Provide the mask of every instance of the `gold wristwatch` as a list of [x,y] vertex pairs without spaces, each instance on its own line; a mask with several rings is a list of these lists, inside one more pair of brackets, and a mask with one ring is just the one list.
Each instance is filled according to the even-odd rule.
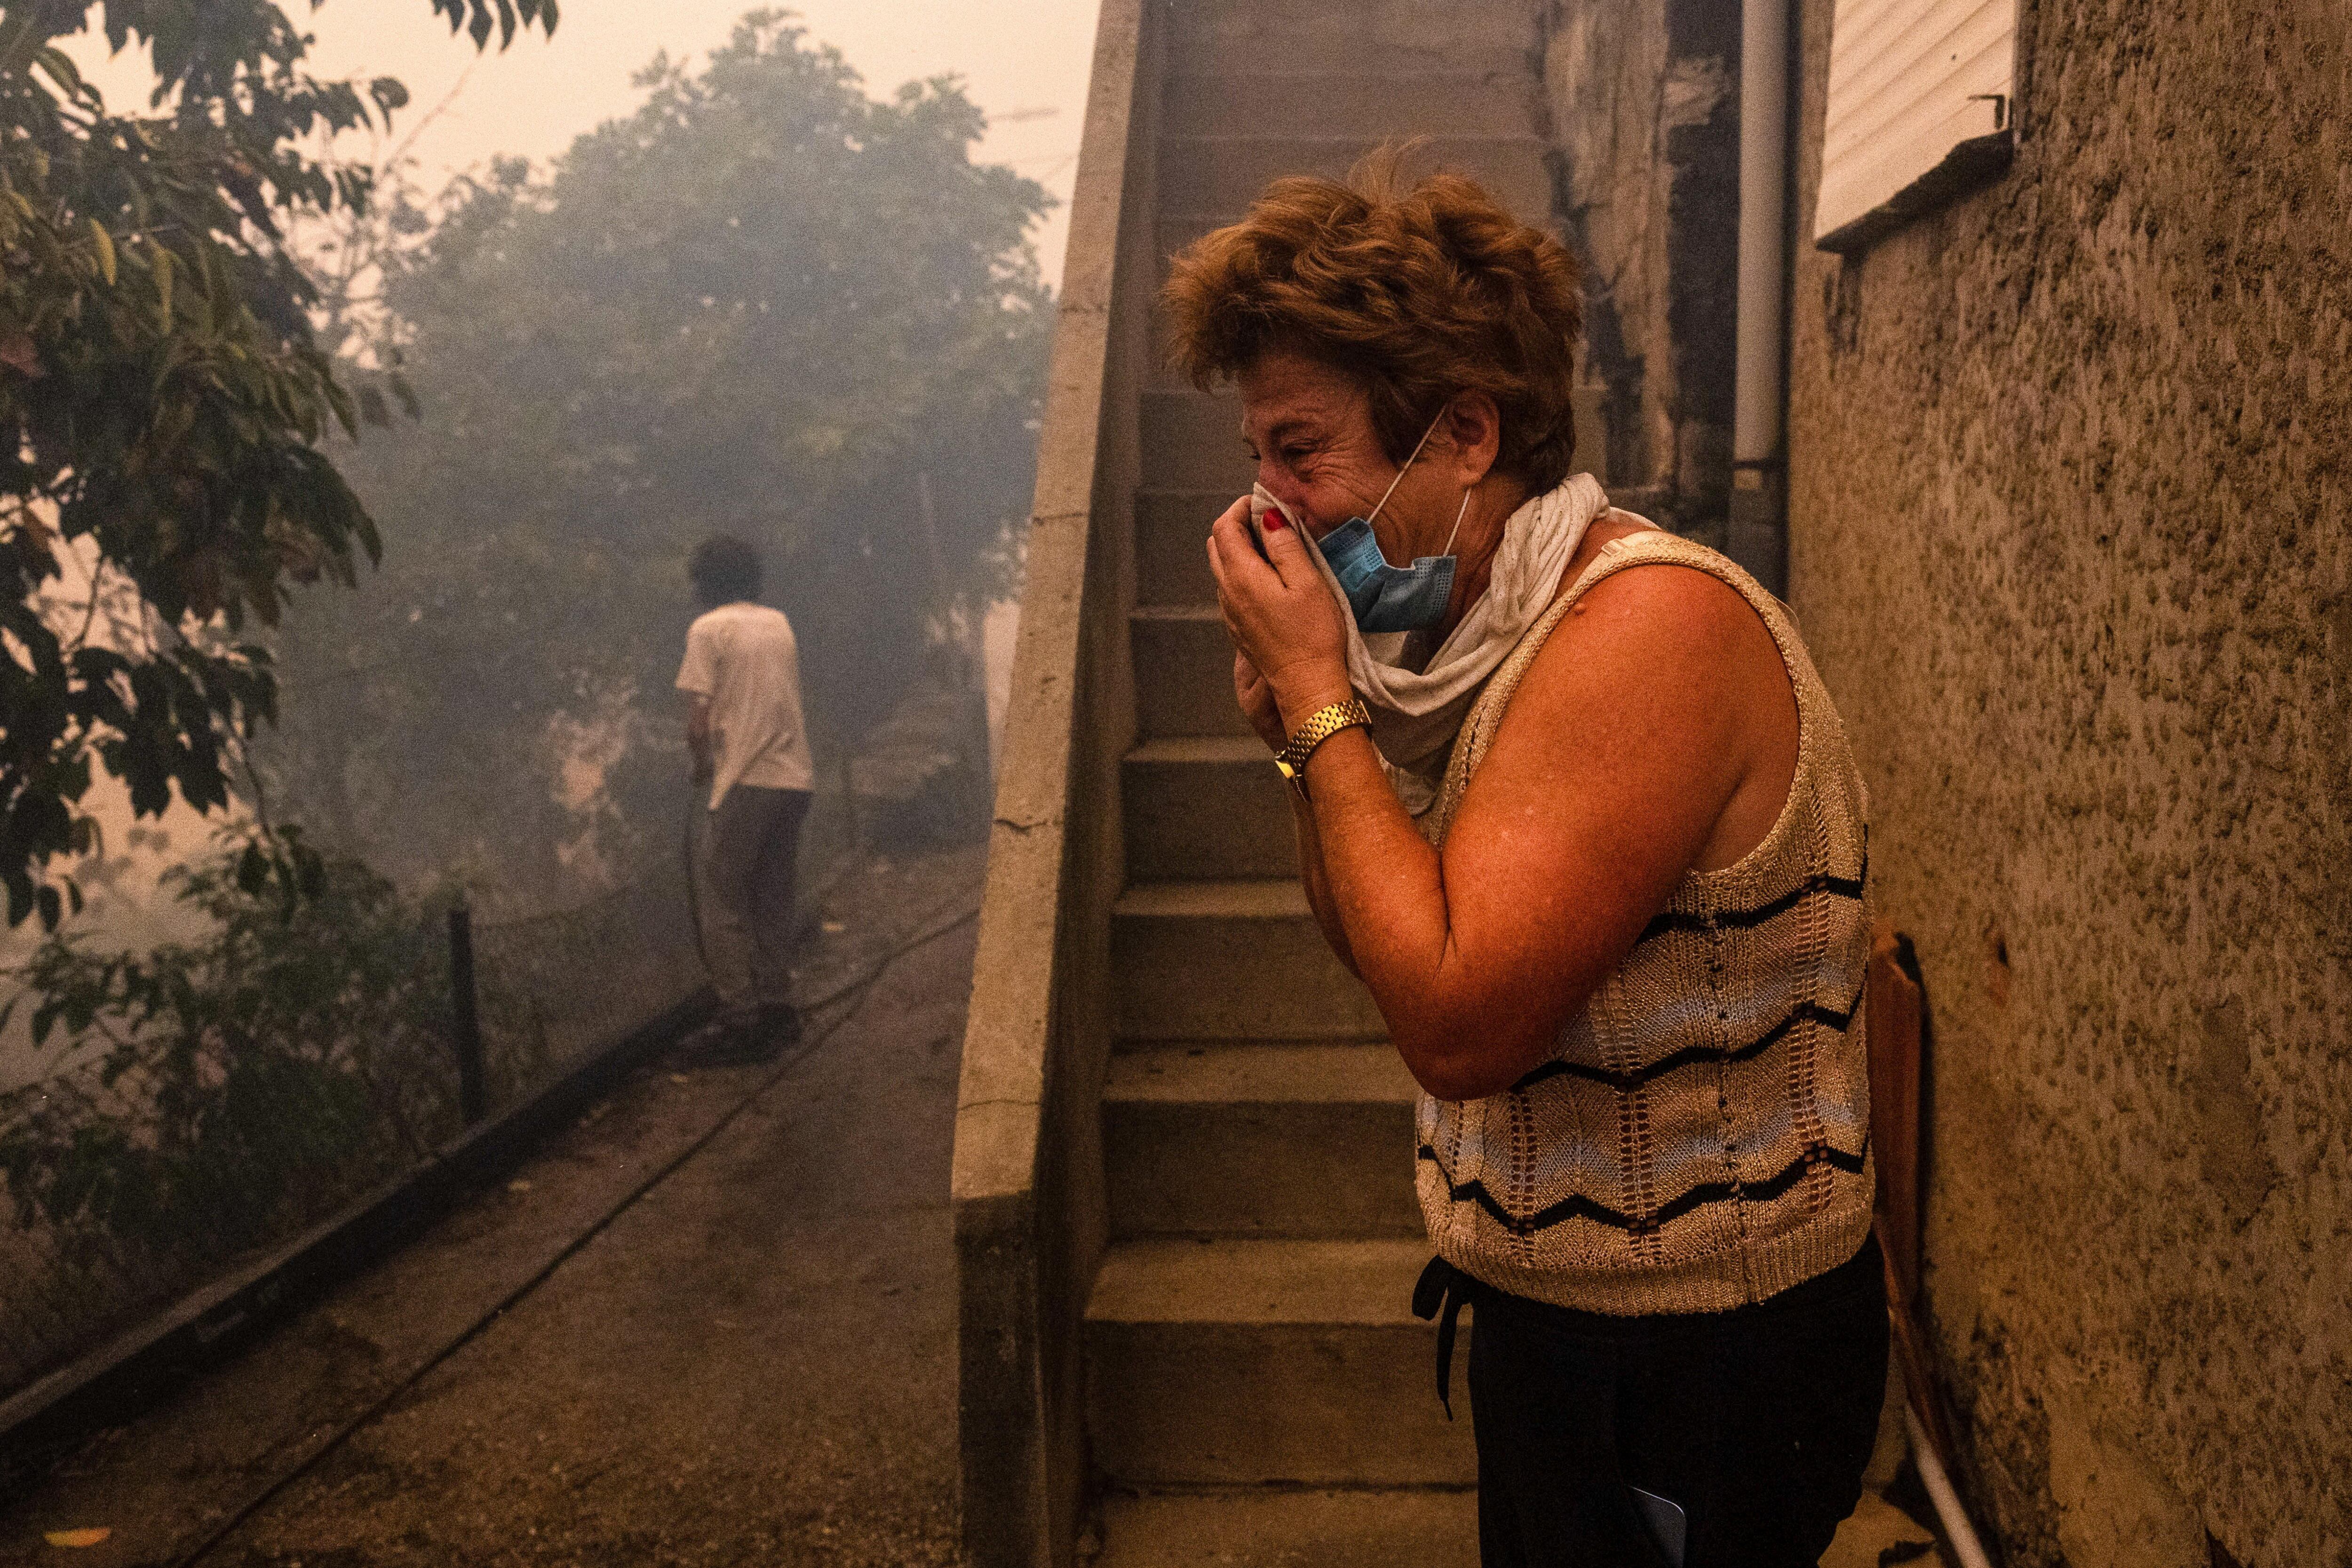
[[1303,800],[1307,798],[1302,769],[1319,744],[1347,728],[1370,725],[1370,710],[1360,697],[1345,702],[1328,704],[1310,714],[1273,758],[1279,773]]

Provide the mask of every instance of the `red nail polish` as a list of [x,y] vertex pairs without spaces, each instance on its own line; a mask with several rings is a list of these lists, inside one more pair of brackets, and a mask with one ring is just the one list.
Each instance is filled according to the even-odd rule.
[[1262,526],[1267,531],[1277,531],[1288,526],[1286,521],[1279,510],[1271,509],[1263,516]]

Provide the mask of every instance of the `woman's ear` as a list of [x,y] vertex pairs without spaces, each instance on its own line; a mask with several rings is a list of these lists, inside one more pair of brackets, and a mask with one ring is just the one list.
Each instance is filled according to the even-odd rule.
[[1454,482],[1466,489],[1482,481],[1493,468],[1500,449],[1500,413],[1491,395],[1474,391],[1458,394],[1449,406],[1445,418]]

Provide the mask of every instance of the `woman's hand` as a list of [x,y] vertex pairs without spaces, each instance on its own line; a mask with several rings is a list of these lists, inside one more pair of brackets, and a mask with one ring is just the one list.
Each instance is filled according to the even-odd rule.
[[1305,552],[1310,546],[1274,510],[1265,519],[1266,554],[1262,558],[1250,538],[1249,500],[1244,497],[1218,518],[1208,542],[1209,562],[1218,584],[1221,613],[1237,652],[1235,691],[1245,714],[1261,735],[1270,735],[1259,710],[1266,698],[1254,697],[1249,676],[1269,694],[1278,731],[1268,739],[1276,748],[1308,716],[1326,704],[1347,701],[1352,694],[1347,672],[1344,611]]
[[1238,705],[1250,726],[1271,751],[1279,752],[1288,739],[1272,688],[1245,654],[1236,651],[1234,658],[1234,680]]

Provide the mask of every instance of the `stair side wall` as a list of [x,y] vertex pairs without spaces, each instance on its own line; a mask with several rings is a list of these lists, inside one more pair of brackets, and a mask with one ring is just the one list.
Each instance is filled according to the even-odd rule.
[[1152,178],[1160,44],[1168,0],[1106,0],[1100,16],[1044,427],[961,1081],[952,1176],[959,1299],[960,1506],[964,1552],[972,1568],[1064,1568],[1072,1561],[1086,1478],[1081,1351],[1083,1307],[1108,1235],[1099,1107],[1112,1036],[1109,910],[1125,880],[1118,763],[1134,742],[1134,681],[1129,660],[1128,614],[1133,600],[1133,502],[1139,469],[1136,394],[1151,359]]

